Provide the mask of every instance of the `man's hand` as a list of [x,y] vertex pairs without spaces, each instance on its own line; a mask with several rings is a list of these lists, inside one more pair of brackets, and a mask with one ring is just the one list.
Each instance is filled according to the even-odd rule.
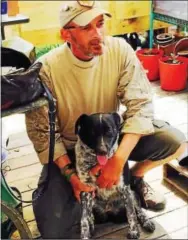
[[130,154],[140,139],[142,135],[138,134],[133,134],[129,133],[131,134],[124,134],[124,135],[118,148],[116,152],[112,158],[108,160],[107,164],[101,169],[101,175],[98,177],[97,182],[98,186],[101,188],[111,188],[112,186],[117,184],[119,180],[123,170],[125,164]]
[[101,169],[101,174],[98,178],[97,181],[97,185],[101,188],[110,188],[118,183],[124,167],[125,161],[122,159],[121,159],[115,155],[113,157],[109,159],[105,166]]
[[71,184],[73,188],[74,194],[77,200],[80,202],[80,193],[83,192],[94,192],[95,190],[95,188],[87,185],[81,182],[77,175],[75,174],[71,176],[70,181]]
[[96,177],[100,174],[100,172],[103,167],[104,166],[102,166],[98,164],[97,165],[93,167],[90,171],[90,175],[92,175]]

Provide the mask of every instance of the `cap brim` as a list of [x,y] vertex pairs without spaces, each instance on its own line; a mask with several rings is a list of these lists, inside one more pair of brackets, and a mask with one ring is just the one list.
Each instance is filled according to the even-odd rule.
[[89,10],[82,13],[73,19],[73,22],[80,26],[85,26],[87,25],[94,19],[98,16],[103,15],[105,15],[109,17],[113,17],[112,16],[109,12],[104,10],[105,9],[93,8]]

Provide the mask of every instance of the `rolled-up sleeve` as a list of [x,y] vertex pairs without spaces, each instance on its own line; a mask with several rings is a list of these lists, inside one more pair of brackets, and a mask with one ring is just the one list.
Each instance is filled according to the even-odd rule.
[[121,70],[121,74],[118,86],[117,94],[120,101],[126,107],[126,111],[123,115],[124,120],[125,120],[124,124],[122,128],[122,133],[134,133],[144,135],[148,135],[154,132],[154,128],[152,123],[153,117],[153,107],[151,86],[144,70],[134,51],[130,46],[131,45],[126,44],[125,56],[125,60]]
[[[33,144],[35,150],[38,155],[39,159],[42,164],[47,164],[48,162],[49,151],[50,131],[48,112],[48,106],[43,106],[39,108],[30,112],[26,113],[26,128],[28,136]],[[66,149],[61,139],[58,122],[56,116],[55,136],[55,140],[54,159],[52,160],[55,160],[66,153]],[[43,65],[40,71],[40,76],[41,80],[45,82],[49,89],[52,93],[55,101],[56,101],[56,98],[53,89],[52,83],[50,79],[50,72],[48,68],[47,62],[43,61],[40,61],[44,64]]]

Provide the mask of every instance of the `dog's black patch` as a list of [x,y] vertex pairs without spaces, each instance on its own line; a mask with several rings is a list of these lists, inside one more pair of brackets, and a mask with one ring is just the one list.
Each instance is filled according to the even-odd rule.
[[76,123],[75,132],[77,134],[78,134],[82,142],[92,149],[99,155],[108,155],[108,154],[112,148],[116,140],[119,133],[120,124],[121,120],[120,116],[116,113],[111,113],[113,114],[94,114],[90,116],[84,114],[80,116]]

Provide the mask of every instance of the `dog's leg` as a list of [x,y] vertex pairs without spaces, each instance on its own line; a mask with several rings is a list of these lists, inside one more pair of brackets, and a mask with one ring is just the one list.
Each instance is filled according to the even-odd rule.
[[155,229],[155,225],[152,220],[150,220],[148,216],[145,213],[141,207],[141,206],[140,202],[138,198],[134,192],[132,192],[133,200],[137,215],[138,220],[141,226],[147,231],[153,233]]
[[90,230],[90,235],[92,236],[94,232],[94,217],[93,212],[94,200],[91,193],[89,193],[88,196],[88,218]]
[[80,195],[81,203],[81,207],[82,211],[81,216],[81,239],[89,239],[91,236],[90,228],[93,232],[94,225],[93,227],[94,222],[92,216],[92,193],[90,193],[82,192]]
[[138,224],[137,222],[137,218],[133,202],[132,194],[131,193],[130,186],[125,186],[119,186],[119,190],[123,201],[124,201],[125,205],[126,213],[129,226],[129,228],[127,236],[128,239],[138,239],[140,235],[139,232]]

